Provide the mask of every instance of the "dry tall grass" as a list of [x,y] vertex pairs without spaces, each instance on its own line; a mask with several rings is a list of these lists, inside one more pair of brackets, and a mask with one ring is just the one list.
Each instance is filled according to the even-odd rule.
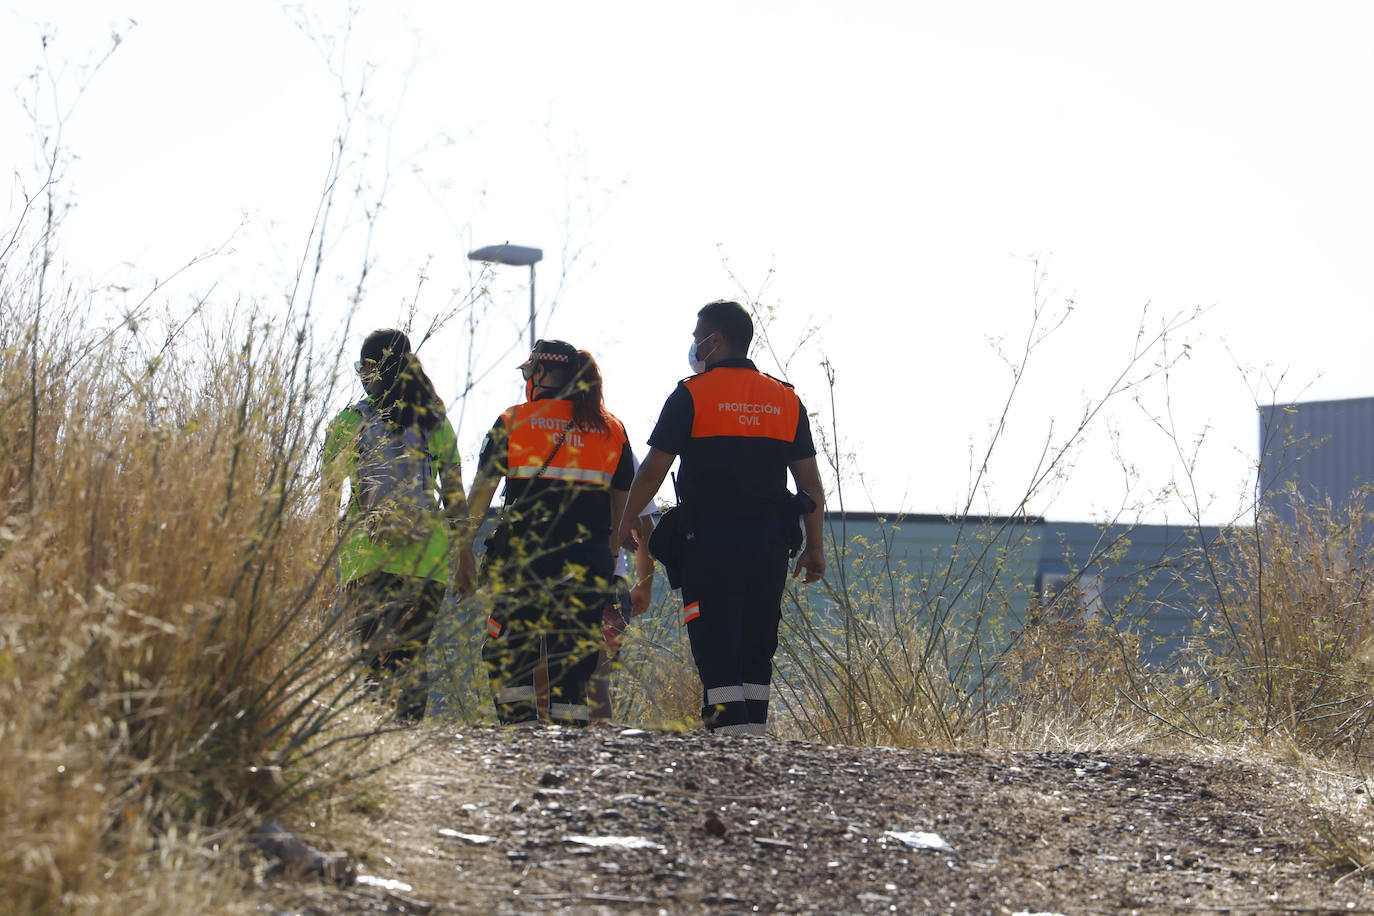
[[1289,517],[1265,511],[1251,530],[1235,532],[1229,545],[1230,561],[1216,563],[1215,598],[1200,668],[1212,682],[1224,736],[1282,737],[1316,753],[1348,752],[1357,760],[1368,756],[1367,746],[1374,721],[1374,625],[1371,621],[1371,604],[1374,600],[1374,561],[1370,553],[1370,520],[1364,491],[1343,507],[1310,501],[1294,490],[1281,498]]
[[1021,642],[1025,583],[1021,582],[1027,555],[1039,549],[1025,525],[998,520],[957,525],[950,545],[912,566],[892,556],[893,525],[880,523],[876,540],[833,538],[827,590],[789,589],[780,642],[779,665],[785,686],[779,703],[797,734],[833,742],[955,746],[1006,740],[1008,710],[1018,709],[1018,695],[1028,692],[1017,666],[1028,650]]
[[[154,341],[146,324],[96,325],[88,301],[43,290],[50,256],[41,247],[27,269],[11,260],[0,277],[0,608],[0,897],[7,911],[165,912],[224,895],[224,882],[206,881],[203,867],[216,845],[265,812],[279,810],[340,776],[337,740],[349,734],[353,673],[339,647],[330,601],[333,512],[318,508],[315,473],[321,405],[306,365],[306,340],[292,329],[249,321],[230,334],[171,328]],[[171,905],[168,882],[191,896]]]
[[612,698],[614,720],[670,731],[688,731],[701,728],[702,689],[682,620],[680,593],[670,592],[660,583],[660,599],[643,615],[629,622],[614,668]]
[[[1369,517],[1361,501],[1340,511],[1293,498],[1293,519],[1263,513],[1255,526],[1230,526],[1221,540],[1183,539],[1176,547],[1188,580],[1165,590],[1145,588],[1152,571],[1145,570],[1112,602],[1078,605],[1069,588],[1050,605],[1016,600],[1006,575],[1017,543],[1006,533],[970,537],[966,565],[953,560],[918,571],[893,562],[885,543],[834,544],[830,593],[790,592],[779,657],[784,674],[781,696],[787,733],[830,741],[937,746],[1100,746],[1143,741],[1185,747],[1276,744],[1362,766],[1374,725],[1374,634],[1371,630],[1374,567],[1369,550]],[[1149,627],[1160,601],[1178,602],[1191,595],[1197,628],[1183,649],[1165,663],[1152,649]],[[1092,562],[1117,562],[1108,543]]]

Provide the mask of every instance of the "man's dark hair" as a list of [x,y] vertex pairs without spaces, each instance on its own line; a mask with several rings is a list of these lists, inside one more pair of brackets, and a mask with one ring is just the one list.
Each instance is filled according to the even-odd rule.
[[753,322],[747,310],[737,302],[728,300],[717,300],[706,305],[699,310],[698,316],[704,325],[712,331],[721,333],[729,347],[740,354],[747,354],[754,332]]
[[370,360],[378,365],[378,369],[384,373],[395,374],[404,356],[412,352],[410,340],[404,332],[394,329],[379,329],[368,335],[363,342],[360,349],[360,357],[365,360]]

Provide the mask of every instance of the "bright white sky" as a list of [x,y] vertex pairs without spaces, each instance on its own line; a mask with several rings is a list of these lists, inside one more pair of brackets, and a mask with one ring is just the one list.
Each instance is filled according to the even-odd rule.
[[[606,373],[608,402],[640,449],[667,394],[682,375],[696,308],[717,297],[752,298],[775,310],[774,345],[786,356],[810,325],[820,329],[785,368],[828,436],[838,428],[849,509],[961,511],[1012,381],[991,340],[1016,357],[1031,326],[1037,257],[1047,317],[1075,310],[1033,356],[971,511],[1015,512],[1047,435],[1059,444],[1128,362],[1142,319],[1150,335],[1170,316],[1208,310],[1170,342],[1191,355],[1170,376],[1111,402],[1061,478],[1026,507],[1057,520],[1188,519],[1186,504],[1159,497],[1184,471],[1173,442],[1152,420],[1171,408],[1178,444],[1192,454],[1204,521],[1226,521],[1241,510],[1256,457],[1256,401],[1338,398],[1374,394],[1368,359],[1374,292],[1374,6],[1366,3],[809,3],[377,3],[361,8],[343,59],[344,4],[308,2],[303,15],[266,0],[211,4],[168,0],[0,0],[0,78],[11,88],[40,63],[42,26],[56,37],[47,54],[70,88],[78,64],[107,47],[112,26],[126,35],[66,126],[68,191],[78,204],[63,230],[68,269],[96,285],[133,282],[136,291],[234,234],[229,252],[177,278],[161,298],[177,309],[214,284],[219,301],[249,300],[278,315],[315,214],[343,113],[339,81],[299,23],[309,20],[354,92],[366,66],[368,114],[353,121],[341,185],[385,200],[370,237],[375,266],[348,336],[348,361],[366,330],[402,321],[414,301],[419,327],[467,302],[474,284],[487,286],[474,339],[455,321],[420,352],[454,412],[468,457],[496,412],[519,397],[529,271],[505,266],[481,282],[465,252],[501,241],[540,247],[538,332],[591,349]],[[325,271],[323,336],[338,333],[367,235],[361,208],[340,194]],[[9,213],[32,182],[33,144],[22,108],[13,94],[0,96],[0,151],[12,172]],[[459,408],[468,361],[484,376]],[[834,366],[833,412],[820,362]]]

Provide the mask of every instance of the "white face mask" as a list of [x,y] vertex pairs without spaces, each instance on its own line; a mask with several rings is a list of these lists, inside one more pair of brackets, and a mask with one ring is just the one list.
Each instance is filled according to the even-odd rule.
[[705,359],[714,353],[715,347],[712,348],[707,354],[698,356],[697,347],[697,343],[694,339],[689,347],[688,356],[688,362],[694,374],[699,374],[705,371]]

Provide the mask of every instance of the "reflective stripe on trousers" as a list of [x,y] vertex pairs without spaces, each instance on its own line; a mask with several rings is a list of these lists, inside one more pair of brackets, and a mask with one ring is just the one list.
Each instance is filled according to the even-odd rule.
[[711,688],[706,691],[706,702],[713,705],[717,704],[750,700],[757,700],[768,701],[771,697],[771,684],[762,684],[744,683],[746,684]]
[[536,698],[536,688],[532,685],[504,687],[497,691],[495,701],[499,704],[511,704],[525,702],[533,703]]
[[554,723],[587,724],[590,719],[590,708],[587,704],[551,702],[549,706],[549,717]]

